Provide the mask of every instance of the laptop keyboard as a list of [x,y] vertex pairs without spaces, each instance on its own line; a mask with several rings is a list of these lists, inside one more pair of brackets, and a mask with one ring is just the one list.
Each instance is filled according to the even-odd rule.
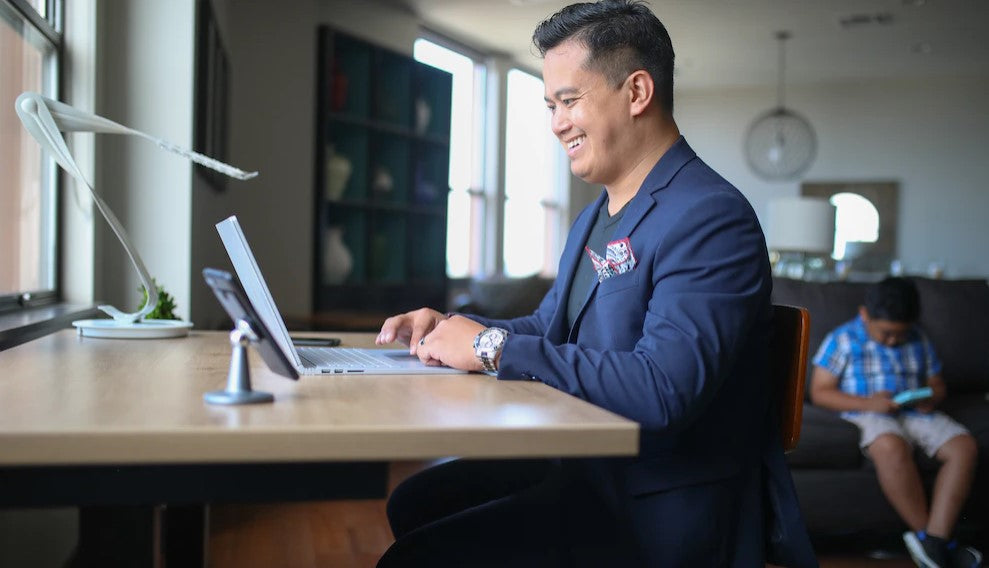
[[351,348],[336,347],[332,348],[308,347],[298,347],[297,352],[309,366],[320,368],[356,369],[371,368],[398,368],[397,364],[386,357],[376,357],[363,350]]

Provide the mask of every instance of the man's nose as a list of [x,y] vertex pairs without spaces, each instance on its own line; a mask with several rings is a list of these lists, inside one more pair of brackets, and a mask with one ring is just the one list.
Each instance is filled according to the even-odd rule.
[[551,120],[551,130],[558,138],[570,129],[571,125],[568,113],[563,109],[558,109],[553,114]]

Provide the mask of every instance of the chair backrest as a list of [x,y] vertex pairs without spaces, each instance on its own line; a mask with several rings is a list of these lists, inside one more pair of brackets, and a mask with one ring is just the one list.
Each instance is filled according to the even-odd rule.
[[801,307],[773,304],[773,330],[770,342],[770,360],[771,384],[780,391],[780,411],[782,440],[784,452],[790,452],[795,448],[799,440],[801,426],[810,330],[810,315],[808,310]]

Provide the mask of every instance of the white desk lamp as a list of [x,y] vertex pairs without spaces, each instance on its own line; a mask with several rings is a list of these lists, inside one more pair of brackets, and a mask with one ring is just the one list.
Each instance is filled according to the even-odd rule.
[[259,172],[246,172],[201,154],[181,148],[169,142],[32,92],[23,92],[15,102],[16,112],[27,130],[46,151],[50,152],[58,164],[89,190],[95,204],[123,246],[147,292],[147,302],[138,312],[128,313],[109,305],[99,305],[99,309],[111,316],[111,320],[80,320],[73,323],[83,335],[103,337],[169,337],[186,335],[192,323],[161,320],[144,319],[158,304],[157,288],[120,222],[81,172],[69,151],[62,133],[75,131],[135,135],[150,141],[164,149],[184,157],[196,163],[237,179],[246,180],[257,176]]

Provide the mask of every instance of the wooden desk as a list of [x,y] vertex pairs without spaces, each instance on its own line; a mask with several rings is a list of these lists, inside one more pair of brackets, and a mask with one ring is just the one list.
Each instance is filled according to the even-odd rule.
[[[417,459],[441,457],[616,456],[637,454],[638,425],[539,383],[524,381],[499,381],[486,375],[352,376],[306,376],[295,382],[271,373],[252,350],[251,359],[253,388],[275,393],[275,403],[224,408],[203,403],[203,392],[224,388],[230,349],[226,332],[193,332],[189,338],[162,340],[117,340],[85,338],[64,330],[0,353],[0,466],[57,465],[235,463]],[[341,334],[345,345],[371,346],[371,334]]]
[[[499,381],[486,375],[373,376],[309,376],[295,382],[271,373],[251,350],[252,386],[275,394],[275,403],[236,407],[211,406],[203,402],[203,392],[224,388],[230,355],[228,336],[223,332],[193,332],[188,338],[161,340],[117,340],[85,338],[68,329],[0,352],[0,507],[83,505],[98,522],[84,523],[80,541],[105,539],[96,546],[119,547],[120,535],[102,527],[145,524],[160,532],[169,527],[168,546],[180,544],[188,550],[164,552],[174,565],[192,565],[191,559],[202,558],[203,503],[332,499],[384,496],[387,461],[455,456],[483,458],[610,456],[634,456],[638,450],[638,425],[537,382]],[[133,546],[130,555],[152,562],[163,537],[157,535]],[[338,334],[346,345],[371,346],[372,334]],[[130,516],[109,515],[91,506],[131,506]],[[186,514],[182,522],[165,523],[155,505],[168,504],[169,515]],[[117,558],[86,554],[96,564],[113,563]],[[193,527],[176,535],[170,529],[180,525]],[[87,538],[85,526],[98,526]],[[197,504],[184,511],[181,504]]]

